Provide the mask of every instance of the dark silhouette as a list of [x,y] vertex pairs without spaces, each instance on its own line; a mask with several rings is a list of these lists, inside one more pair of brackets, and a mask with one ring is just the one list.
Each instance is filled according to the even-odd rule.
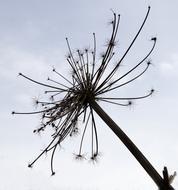
[[[53,72],[60,77],[64,81],[61,83],[48,77],[48,84],[37,81],[21,73],[19,75],[35,83],[51,89],[44,92],[50,95],[50,101],[44,101],[36,100],[36,105],[41,105],[42,109],[39,111],[26,113],[12,112],[14,114],[42,114],[42,126],[34,131],[35,134],[45,130],[48,127],[52,127],[54,130],[51,141],[48,145],[34,161],[29,164],[30,168],[42,155],[51,151],[51,171],[53,176],[54,174],[53,161],[56,149],[66,137],[75,135],[78,131],[78,126],[79,118],[82,118],[84,125],[84,129],[82,135],[78,153],[76,156],[77,159],[83,159],[82,148],[84,137],[88,126],[91,126],[92,131],[91,136],[92,147],[90,159],[94,161],[97,159],[99,146],[98,145],[97,125],[95,121],[94,111],[99,115],[102,120],[106,123],[125,145],[153,180],[159,188],[161,190],[174,190],[170,184],[171,180],[168,174],[166,166],[163,170],[163,179],[142,153],[121,129],[106,113],[97,102],[103,102],[123,106],[131,106],[133,101],[146,98],[152,95],[155,89],[152,89],[145,95],[133,97],[113,97],[111,92],[129,84],[143,75],[148,69],[151,63],[148,59],[155,47],[157,41],[156,37],[151,38],[152,45],[144,57],[132,68],[122,75],[119,75],[119,68],[124,59],[129,52],[139,35],[148,17],[150,10],[149,6],[147,13],[138,31],[123,55],[117,62],[114,67],[112,66],[111,72],[107,75],[106,71],[110,65],[115,54],[114,49],[116,45],[116,40],[120,19],[120,15],[116,15],[113,11],[113,19],[110,23],[112,26],[112,31],[111,36],[105,51],[102,55],[100,63],[96,63],[96,40],[95,33],[93,33],[93,49],[90,51],[89,49],[79,50],[73,53],[67,37],[66,40],[69,52],[67,57],[67,61],[72,69],[71,79],[66,78],[66,77],[53,68]],[[128,79],[126,78],[132,73],[136,75]]]

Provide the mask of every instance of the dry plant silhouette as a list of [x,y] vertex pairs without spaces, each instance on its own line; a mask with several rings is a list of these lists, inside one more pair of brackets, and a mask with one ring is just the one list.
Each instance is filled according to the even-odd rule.
[[[68,136],[72,136],[78,133],[79,127],[78,123],[81,118],[84,124],[84,129],[82,134],[78,153],[76,156],[77,159],[84,159],[83,151],[82,147],[87,128],[91,126],[91,155],[90,159],[94,161],[97,159],[99,150],[98,143],[97,124],[95,120],[95,114],[98,114],[102,120],[106,123],[125,145],[161,190],[173,189],[169,182],[167,168],[164,169],[164,179],[159,174],[145,157],[130,139],[110,117],[106,113],[100,106],[98,102],[104,102],[121,106],[130,106],[134,100],[147,98],[153,94],[154,90],[153,88],[146,94],[134,97],[113,97],[111,92],[118,90],[123,87],[128,85],[139,78],[147,71],[151,64],[151,62],[148,58],[155,48],[156,42],[156,37],[151,38],[151,42],[152,44],[146,55],[132,68],[123,74],[119,74],[119,69],[126,56],[129,52],[141,32],[150,12],[150,6],[144,19],[138,31],[123,55],[114,66],[111,63],[115,54],[114,49],[116,45],[117,34],[120,21],[120,16],[113,12],[113,18],[110,23],[112,27],[112,32],[105,51],[102,55],[102,59],[99,61],[96,60],[96,40],[95,33],[93,33],[93,46],[92,51],[88,49],[73,51],[67,37],[66,40],[69,52],[67,57],[67,61],[72,70],[71,77],[70,79],[66,77],[53,68],[53,72],[66,82],[59,82],[48,77],[48,84],[39,82],[26,75],[19,73],[20,76],[36,84],[49,88],[49,89],[44,92],[50,96],[50,101],[44,101],[36,100],[36,104],[41,106],[41,110],[34,112],[30,112],[26,113],[13,111],[12,114],[42,114],[42,126],[34,131],[35,134],[45,130],[48,126],[54,129],[51,140],[47,146],[39,155],[36,159],[29,164],[29,168],[44,154],[51,152],[51,171],[53,176],[55,174],[53,164],[54,157],[56,149]],[[110,73],[106,72],[109,67]],[[129,79],[130,74],[132,74]]]

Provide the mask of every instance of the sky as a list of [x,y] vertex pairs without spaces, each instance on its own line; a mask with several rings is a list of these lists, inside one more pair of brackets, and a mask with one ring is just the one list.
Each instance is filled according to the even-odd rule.
[[[44,82],[52,74],[51,70],[53,66],[68,77],[70,76],[66,60],[67,49],[65,38],[69,38],[73,49],[89,47],[92,43],[92,32],[96,33],[98,53],[102,52],[111,31],[108,23],[112,17],[112,10],[121,15],[121,19],[118,40],[118,52],[122,54],[136,33],[143,20],[149,5],[151,6],[151,11],[146,24],[134,47],[123,64],[123,69],[127,69],[131,65],[137,62],[145,53],[150,46],[150,39],[155,36],[158,40],[154,51],[150,58],[153,64],[147,73],[139,80],[121,92],[126,96],[137,95],[142,95],[151,88],[155,89],[154,95],[147,99],[135,102],[131,108],[103,105],[106,111],[113,119],[128,135],[149,160],[162,176],[163,166],[167,166],[170,174],[178,170],[178,125],[178,88],[177,84],[178,76],[178,27],[177,22],[178,14],[177,10],[178,4],[177,0],[132,0],[92,0],[88,1],[82,0],[30,0],[0,0],[0,63],[1,101],[0,114],[0,190],[81,190],[123,190],[158,189],[154,183],[123,144],[101,120],[97,118],[99,137],[100,155],[99,160],[95,165],[86,160],[80,162],[76,161],[73,154],[78,150],[78,139],[68,139],[57,153],[55,159],[56,176],[51,177],[50,168],[50,156],[44,156],[31,169],[27,168],[28,163],[35,158],[48,142],[49,138],[48,134],[40,135],[33,134],[33,130],[40,125],[40,116],[11,116],[12,110],[23,111],[34,110],[33,97],[44,97],[44,89],[18,76],[19,71],[33,78]],[[173,182],[174,189],[178,189],[178,177]]]

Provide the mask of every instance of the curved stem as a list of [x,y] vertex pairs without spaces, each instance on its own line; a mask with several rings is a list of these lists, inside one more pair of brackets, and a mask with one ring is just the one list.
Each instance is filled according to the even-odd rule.
[[165,186],[164,181],[163,179],[151,164],[147,159],[142,153],[130,139],[122,130],[107,114],[98,104],[95,100],[90,100],[90,105],[101,118],[110,128],[118,137],[124,144],[128,149],[141,165],[152,179],[156,184],[159,188],[159,190],[174,190],[174,188],[170,185],[169,187]]

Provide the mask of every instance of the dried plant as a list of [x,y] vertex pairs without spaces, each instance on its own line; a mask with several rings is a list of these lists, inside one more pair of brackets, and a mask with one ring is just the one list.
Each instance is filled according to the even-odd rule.
[[[99,115],[127,147],[159,187],[163,187],[163,180],[153,167],[128,137],[114,122],[104,111],[99,105],[98,102],[104,102],[121,106],[130,106],[134,100],[146,98],[152,95],[155,89],[152,89],[146,94],[142,96],[132,97],[112,97],[112,92],[129,84],[141,77],[148,69],[151,63],[148,59],[155,47],[156,43],[156,37],[151,38],[152,44],[151,48],[140,62],[123,74],[119,75],[118,71],[124,59],[131,49],[139,35],[149,15],[150,7],[148,7],[147,13],[138,31],[123,55],[117,62],[114,67],[111,63],[115,54],[114,50],[117,40],[117,36],[120,20],[120,15],[116,15],[113,11],[113,18],[110,23],[112,27],[112,32],[105,51],[102,55],[102,59],[99,61],[96,60],[97,55],[96,50],[96,40],[95,33],[93,33],[93,46],[92,51],[88,49],[73,51],[67,37],[66,40],[69,52],[67,57],[67,61],[71,68],[72,69],[71,78],[69,79],[55,69],[53,67],[53,72],[66,82],[61,83],[48,77],[48,83],[46,84],[35,80],[21,73],[19,75],[32,82],[50,89],[44,92],[50,95],[50,101],[45,101],[35,100],[35,103],[42,106],[42,110],[26,113],[12,112],[12,114],[42,114],[42,126],[34,131],[35,134],[45,130],[47,127],[51,127],[55,130],[52,135],[52,139],[47,146],[34,161],[29,164],[30,168],[42,155],[51,151],[51,171],[53,176],[54,174],[53,161],[56,149],[68,136],[72,136],[78,133],[79,121],[82,119],[84,126],[78,153],[76,156],[77,159],[83,159],[84,157],[82,147],[87,128],[90,126],[92,131],[91,134],[91,155],[90,159],[94,161],[96,160],[99,152],[97,128],[94,111]],[[134,74],[136,75],[129,78],[130,74]],[[105,72],[109,69],[109,73]]]

